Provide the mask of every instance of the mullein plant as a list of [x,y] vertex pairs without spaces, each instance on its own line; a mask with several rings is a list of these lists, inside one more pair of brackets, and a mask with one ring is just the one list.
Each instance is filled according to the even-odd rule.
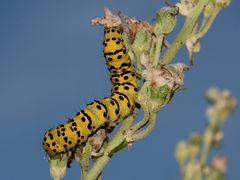
[[[187,140],[183,140],[177,143],[175,150],[175,157],[180,167],[181,175],[183,180],[203,180],[201,179],[210,180],[224,180],[226,176],[227,168],[227,156],[222,155],[218,155],[213,156],[212,160],[209,159],[209,152],[220,144],[223,138],[224,134],[223,130],[223,126],[230,115],[236,107],[236,100],[231,94],[228,90],[221,91],[216,88],[210,88],[207,92],[207,100],[213,105],[207,108],[207,113],[208,122],[205,131],[202,133],[204,134],[196,133],[191,134]],[[208,164],[209,161],[212,164]]]
[[[123,36],[125,45],[132,62],[135,66],[135,71],[141,85],[135,100],[139,106],[135,108],[134,113],[123,120],[120,126],[114,134],[112,138],[108,138],[105,130],[101,129],[94,135],[88,139],[87,143],[78,147],[75,153],[70,156],[75,158],[79,163],[81,168],[81,180],[93,180],[100,179],[104,168],[114,155],[121,150],[130,146],[136,141],[145,137],[152,131],[156,121],[157,113],[166,105],[170,102],[176,92],[180,90],[183,84],[184,76],[184,71],[189,70],[188,66],[182,63],[171,64],[171,62],[181,47],[185,45],[187,47],[191,65],[193,62],[193,53],[200,52],[200,44],[199,40],[204,36],[211,26],[217,15],[221,9],[230,4],[230,0],[181,0],[180,2],[161,8],[156,14],[154,25],[148,22],[135,19],[121,14],[117,15],[113,15],[111,11],[107,8],[104,9],[104,17],[91,20],[93,25],[114,26],[122,26],[124,30]],[[50,168],[50,174],[56,180],[58,180],[64,177],[69,160],[69,154],[65,153],[55,157],[48,157]],[[178,15],[182,15],[186,17],[182,28],[174,41],[171,43],[167,42],[168,35],[172,32],[176,25]],[[140,107],[144,113],[143,118],[134,123],[134,121]],[[192,142],[199,141],[198,135],[194,135]],[[203,16],[203,20],[199,22],[200,16]],[[206,163],[203,157],[203,163]],[[93,162],[90,167],[90,161]]]

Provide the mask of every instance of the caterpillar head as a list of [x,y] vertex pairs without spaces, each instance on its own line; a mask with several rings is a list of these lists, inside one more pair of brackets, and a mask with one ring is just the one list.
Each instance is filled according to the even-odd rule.
[[45,133],[42,145],[44,150],[49,156],[54,156],[58,154],[56,153],[63,152],[64,152],[64,148],[61,146],[60,139],[57,135],[57,130],[58,129],[54,128],[52,129],[51,129]]
[[73,143],[73,137],[74,137],[71,130],[70,131],[71,125],[68,123],[64,125],[60,125],[56,128],[51,129],[45,133],[45,135],[43,141],[43,148],[48,155],[50,156],[54,156],[58,154],[73,150],[76,144]]

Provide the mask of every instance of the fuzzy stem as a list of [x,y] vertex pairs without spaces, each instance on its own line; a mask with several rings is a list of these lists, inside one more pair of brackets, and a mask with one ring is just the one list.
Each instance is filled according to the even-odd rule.
[[160,55],[163,42],[163,36],[161,35],[157,35],[157,36],[154,43],[154,52],[153,63],[153,67],[156,67],[158,64]]
[[148,127],[147,127],[143,130],[137,132],[133,134],[130,138],[131,143],[133,141],[134,141],[144,138],[146,136],[152,131],[156,121],[156,113],[150,113]]
[[96,180],[104,168],[111,158],[110,155],[111,151],[121,144],[124,140],[125,138],[123,135],[123,134],[132,124],[134,120],[135,119],[131,116],[123,120],[123,121],[121,126],[116,133],[110,142],[106,145],[103,155],[100,157],[95,161],[93,166],[85,177],[85,179],[83,180]]
[[196,34],[196,38],[198,39],[204,36],[207,32],[211,26],[219,12],[220,12],[221,8],[220,6],[215,6],[214,10],[211,14],[211,16],[202,27],[201,29],[200,27],[200,31]]
[[166,65],[164,64],[169,64],[172,60],[181,47],[186,41],[188,37],[196,23],[198,18],[202,12],[204,8],[209,2],[211,0],[201,0],[192,10],[187,17],[185,22],[180,32],[175,40],[163,57],[161,60],[161,64]]
[[140,129],[146,125],[149,121],[149,111],[147,106],[146,105],[142,105],[141,107],[144,113],[144,115],[143,119],[142,119],[132,127],[131,126],[131,131],[134,132],[138,131]]
[[82,176],[81,174],[80,180],[85,180],[85,177],[88,172],[89,168],[89,160],[91,157],[92,146],[91,146],[89,142],[87,142],[83,149],[82,155],[80,151],[79,154],[80,161],[79,161],[81,168]]
[[208,136],[208,138],[205,138],[204,141],[203,149],[201,154],[200,155],[200,163],[202,167],[204,167],[206,163],[208,156],[209,151],[211,147],[212,139],[212,131],[208,128],[207,128],[204,134],[206,136]]
[[141,60],[140,55],[136,55],[137,57],[137,72],[141,72],[142,70],[142,64],[140,60],[140,58]]
[[205,143],[207,144],[204,144],[203,150],[201,155],[200,162],[202,166],[205,166],[207,159],[209,151],[211,146],[210,147],[210,143]]

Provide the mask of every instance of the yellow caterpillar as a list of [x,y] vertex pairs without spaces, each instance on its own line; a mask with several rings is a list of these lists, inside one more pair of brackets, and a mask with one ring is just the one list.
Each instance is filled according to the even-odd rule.
[[132,65],[123,41],[122,34],[122,29],[119,25],[119,27],[104,28],[104,53],[110,74],[113,85],[110,96],[98,101],[95,101],[89,104],[82,110],[76,114],[76,116],[71,119],[66,123],[53,128],[46,132],[42,144],[45,151],[49,156],[53,156],[74,150],[76,146],[82,144],[100,128],[104,128],[111,129],[117,125],[122,118],[131,114],[135,106],[134,99],[138,90],[138,82],[133,70],[133,65]]

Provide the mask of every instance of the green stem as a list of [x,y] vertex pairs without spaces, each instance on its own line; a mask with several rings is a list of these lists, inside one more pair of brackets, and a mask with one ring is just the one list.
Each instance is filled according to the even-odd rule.
[[204,146],[200,160],[201,165],[204,166],[205,166],[207,159],[210,148],[210,144],[205,144]]
[[210,129],[208,127],[204,135],[205,135],[205,137],[208,132],[209,134],[208,138],[205,138],[202,152],[200,156],[200,163],[202,167],[204,167],[207,161],[209,151],[211,147],[212,139],[212,133]]
[[85,177],[88,172],[89,168],[89,160],[91,156],[92,148],[92,147],[88,141],[84,147],[82,152],[76,152],[76,155],[79,157],[80,161],[79,161],[81,168],[81,172],[82,172],[81,176],[81,180],[85,180]]
[[211,26],[219,12],[220,12],[221,9],[222,8],[216,5],[215,6],[210,18],[206,21],[205,20],[205,24],[201,27],[203,28],[200,28],[200,31],[196,34],[196,38],[198,39],[204,36],[207,32]]
[[131,136],[129,137],[128,141],[132,142],[143,138],[145,137],[152,131],[156,121],[156,113],[150,113],[148,127],[147,127],[143,130],[139,131],[135,133]]
[[142,65],[140,55],[136,55],[137,59],[136,57],[137,61],[137,72],[141,72],[142,70]]
[[149,119],[149,106],[148,108],[149,96],[150,96],[149,93],[148,89],[151,83],[149,81],[145,81],[143,85],[140,91],[139,90],[138,99],[137,97],[136,102],[140,104],[144,114],[144,116],[140,121],[135,124],[130,129],[130,134],[131,134],[137,131],[143,127],[148,123]]
[[189,13],[183,26],[180,33],[179,33],[177,37],[173,43],[165,54],[161,60],[161,64],[166,65],[164,64],[169,64],[172,60],[181,47],[186,41],[189,35],[192,31],[198,19],[204,8],[209,2],[211,0],[200,0],[196,6],[191,10],[191,13]]
[[142,119],[137,123],[133,126],[131,127],[130,131],[135,132],[142,128],[143,127],[149,122],[149,111],[147,106],[145,105],[141,105],[141,107],[144,113],[144,115],[143,119]]
[[85,179],[83,180],[96,180],[104,168],[111,158],[110,155],[111,151],[121,144],[124,140],[125,138],[123,135],[123,134],[132,124],[134,120],[135,119],[131,116],[123,120],[123,121],[120,128],[118,130],[112,139],[106,146],[106,147],[102,156],[100,157],[95,161],[93,166],[85,177]]
[[153,67],[156,67],[158,64],[160,56],[161,50],[163,43],[163,35],[157,35],[156,40],[154,43],[155,43],[154,53],[153,58]]

